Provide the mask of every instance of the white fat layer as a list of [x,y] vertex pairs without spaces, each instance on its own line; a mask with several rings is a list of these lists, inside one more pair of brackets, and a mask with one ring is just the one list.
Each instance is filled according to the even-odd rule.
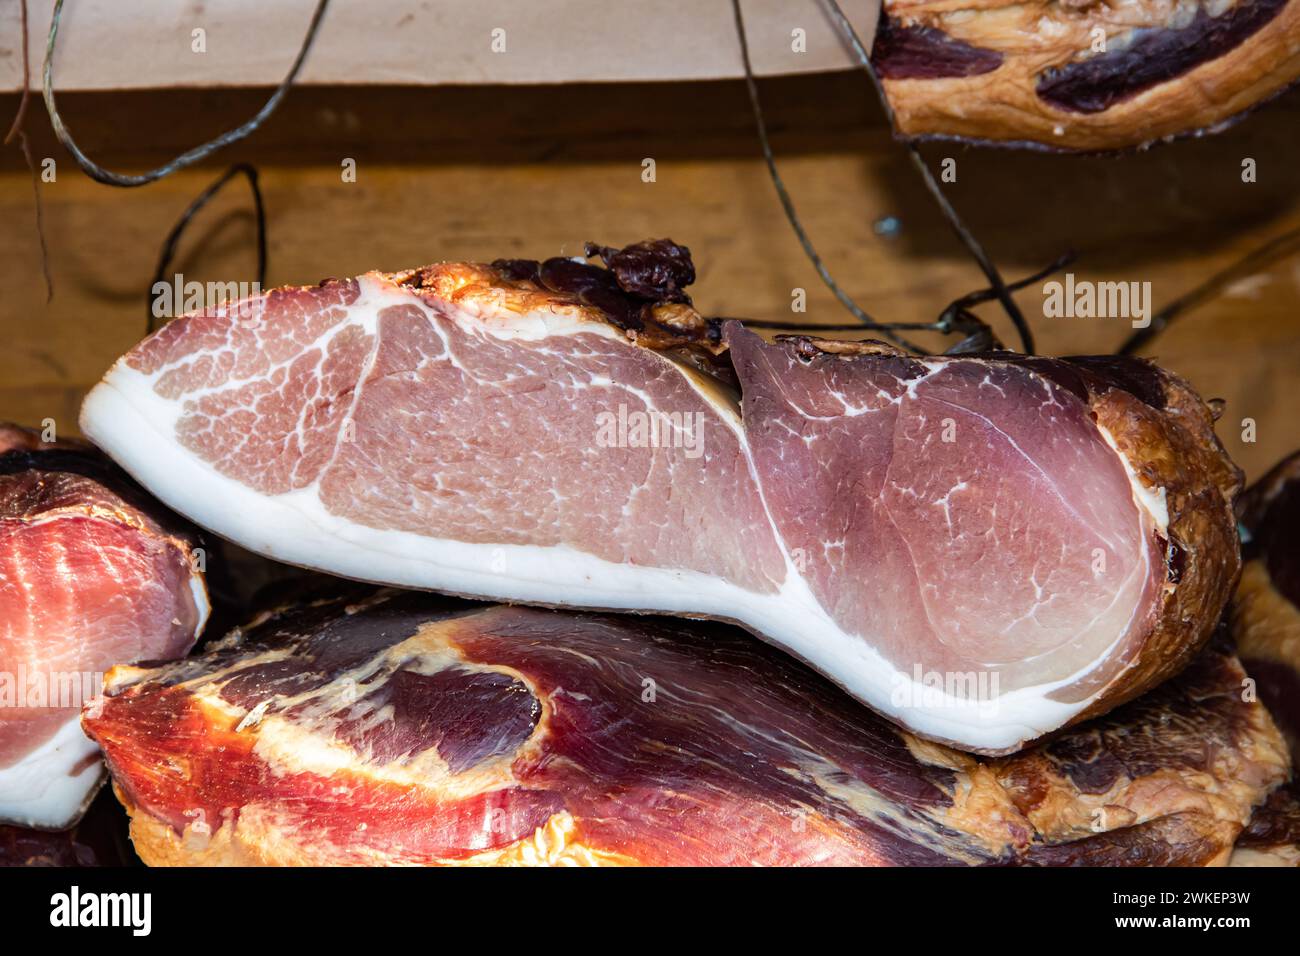
[[1167,534],[1169,521],[1166,489],[1162,486],[1153,490],[1145,486],[1126,457],[1121,451],[1112,434],[1101,423],[1096,423],[1097,429],[1124,466],[1132,488],[1134,500],[1140,510],[1149,515],[1158,531],[1163,535]]
[[75,824],[87,806],[103,776],[103,764],[96,757],[99,749],[81,730],[78,713],[73,712],[55,735],[17,762],[0,770],[0,822],[45,829],[62,829]]
[[[183,404],[161,398],[153,389],[154,380],[119,361],[83,404],[81,428],[91,438],[170,507],[250,549],[274,559],[359,579],[496,599],[559,606],[657,611],[735,620],[812,664],[876,710],[901,717],[914,732],[980,750],[1005,750],[1063,725],[1092,702],[1093,696],[1073,703],[1049,699],[1052,692],[1075,682],[1096,664],[1058,681],[1004,692],[992,702],[954,697],[937,688],[927,688],[889,662],[861,638],[844,632],[826,613],[792,565],[779,592],[762,595],[699,572],[612,563],[570,548],[470,543],[360,525],[325,510],[314,488],[268,497],[226,477],[176,444],[173,435]],[[373,316],[383,304],[399,301],[398,291],[363,278],[359,316]],[[890,697],[901,691],[914,704],[901,713]],[[592,332],[593,324],[570,321],[570,332]]]
[[196,571],[192,571],[189,583],[195,606],[198,611],[198,619],[195,627],[194,636],[196,640],[203,632],[211,613],[211,607],[205,582],[202,575]]

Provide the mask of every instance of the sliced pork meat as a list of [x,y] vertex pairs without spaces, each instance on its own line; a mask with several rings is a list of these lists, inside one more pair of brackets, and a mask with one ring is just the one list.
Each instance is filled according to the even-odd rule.
[[203,577],[189,540],[159,508],[138,491],[118,469],[91,448],[74,442],[47,443],[23,429],[0,425],[0,822],[55,829],[74,824],[103,777],[96,749],[80,730],[78,719],[83,702],[97,694],[105,672],[114,664],[178,656],[191,648],[209,611]]
[[1257,810],[1248,829],[1242,835],[1233,854],[1233,865],[1275,865],[1300,866],[1300,783],[1293,771],[1300,763],[1300,452],[1283,461],[1241,497],[1238,507],[1243,531],[1246,562],[1232,608],[1232,630],[1241,658],[1255,684],[1259,699],[1267,706],[1289,744],[1293,768],[1292,783],[1274,793],[1266,805]]
[[1028,358],[1011,353],[917,359],[881,345],[795,338],[769,344],[737,323],[704,320],[681,291],[695,276],[686,250],[664,240],[616,250],[592,247],[608,268],[568,259],[444,265],[274,292],[241,305],[175,320],[120,360],[84,402],[82,429],[168,505],[254,552],[356,579],[548,605],[668,612],[736,621],[819,669],[871,707],[920,735],[976,752],[1005,753],[1067,724],[1107,710],[1178,672],[1209,634],[1239,570],[1232,500],[1240,478],[1214,437],[1209,410],[1183,381],[1141,360]]
[[977,865],[1197,865],[1222,862],[1252,811],[1285,776],[1285,750],[1263,706],[1242,699],[1242,671],[1222,641],[1205,649],[1181,675],[1127,706],[1011,757],[979,758],[920,739],[877,717],[823,678],[739,630],[720,624],[464,604],[413,592],[386,592],[319,602],[266,615],[195,657],[155,667],[116,667],[83,722],[104,749],[118,795],[130,812],[135,849],[149,864]]

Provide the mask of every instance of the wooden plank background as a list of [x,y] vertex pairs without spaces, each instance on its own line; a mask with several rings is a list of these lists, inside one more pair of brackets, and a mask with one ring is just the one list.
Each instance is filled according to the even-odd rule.
[[[785,222],[762,162],[742,83],[720,82],[533,87],[309,88],[294,90],[265,128],[208,164],[140,189],[112,189],[89,181],[54,141],[38,97],[29,104],[27,127],[36,157],[56,159],[56,181],[40,185],[56,288],[47,305],[34,226],[32,183],[15,146],[0,151],[0,256],[7,278],[0,299],[0,417],[33,423],[50,417],[71,433],[82,394],[143,332],[147,288],[164,235],[190,200],[232,160],[251,160],[261,168],[270,221],[270,284],[301,283],[440,260],[576,254],[587,239],[613,244],[666,235],[691,247],[699,269],[695,301],[707,313],[789,320],[792,289],[807,289],[809,322],[842,322],[849,318],[818,280]],[[949,194],[1009,278],[1035,271],[1069,247],[1081,255],[1073,270],[1081,279],[1151,281],[1157,307],[1300,220],[1300,93],[1292,92],[1223,134],[1114,158],[1082,158],[933,145],[924,150],[932,163],[955,157],[958,177]],[[835,74],[761,82],[783,174],[818,248],[845,288],[875,316],[904,321],[932,320],[949,300],[982,285],[981,277],[924,194],[859,75]],[[1219,429],[1231,453],[1253,476],[1300,443],[1296,390],[1300,369],[1300,259],[1292,258],[1241,282],[1158,338],[1153,354],[1228,407]],[[59,100],[68,124],[89,154],[114,169],[139,170],[251,117],[267,94],[256,90],[64,94]],[[242,186],[233,186],[196,221],[173,268],[199,281],[254,279],[253,224]],[[1046,353],[1111,351],[1130,331],[1124,319],[1045,319],[1041,286],[1019,294]],[[1015,340],[995,305],[981,311],[1011,341]],[[1242,183],[1241,164],[1255,159],[1259,181]],[[642,160],[656,160],[656,182],[641,182]],[[358,162],[355,184],[340,177],[344,158]],[[1257,422],[1256,442],[1243,442],[1240,422]],[[18,97],[0,97],[0,116],[12,117]],[[886,216],[900,223],[892,238],[876,231]]]

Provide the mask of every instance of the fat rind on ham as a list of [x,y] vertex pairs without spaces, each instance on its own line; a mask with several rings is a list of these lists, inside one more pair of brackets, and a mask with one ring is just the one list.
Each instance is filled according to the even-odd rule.
[[1012,353],[916,359],[881,345],[804,339],[767,343],[736,322],[705,322],[680,290],[694,275],[682,248],[663,241],[603,253],[610,270],[567,259],[447,265],[289,289],[173,322],[118,361],[82,406],[82,430],[168,505],[243,546],[279,560],[369,581],[550,605],[666,612],[734,620],[819,669],[863,702],[916,733],[975,752],[1001,753],[1125,701],[1178,671],[1208,636],[1239,570],[1231,503],[1240,478],[1214,437],[1209,410],[1183,381],[1139,359],[1029,359]]
[[823,678],[734,628],[713,623],[471,605],[416,592],[340,595],[267,613],[196,657],[157,666],[115,668],[83,724],[105,752],[118,796],[129,810],[135,850],[151,865],[822,865],[1200,865],[1222,863],[1252,811],[1286,775],[1286,750],[1262,705],[1242,699],[1242,670],[1222,640],[1205,649],[1182,674],[1129,705],[1011,757],[979,758],[922,740],[877,717]]
[[0,822],[55,830],[74,825],[103,779],[96,746],[83,735],[78,722],[83,701],[97,694],[102,675],[114,664],[172,657],[189,651],[209,614],[207,594],[191,538],[158,505],[130,486],[129,479],[89,446],[74,442],[45,442],[32,432],[0,423]]

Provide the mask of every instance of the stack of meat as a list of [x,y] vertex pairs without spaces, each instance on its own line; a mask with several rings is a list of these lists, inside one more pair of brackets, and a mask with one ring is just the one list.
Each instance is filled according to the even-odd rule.
[[[1212,413],[1185,382],[1147,362],[1103,357],[1046,360],[1003,351],[917,358],[882,345],[790,337],[767,343],[738,323],[702,318],[684,291],[695,275],[686,249],[661,240],[572,259],[444,265],[280,291],[173,322],[123,357],[85,400],[81,427],[94,443],[170,509],[263,557],[324,572],[293,600],[264,601],[246,625],[182,658],[205,614],[187,540],[135,505],[105,505],[88,489],[61,504],[132,529],[124,543],[53,527],[30,490],[53,481],[29,452],[12,466],[4,533],[26,536],[22,565],[4,570],[5,599],[24,616],[0,650],[49,669],[75,651],[79,667],[117,663],[81,717],[84,731],[102,750],[138,854],[149,864],[1192,864],[1297,861],[1289,749],[1260,697],[1294,676],[1300,629],[1285,523],[1300,524],[1284,471],[1248,495],[1242,518],[1251,536],[1241,600],[1224,616],[1242,564],[1234,506],[1241,478],[1214,436]],[[21,823],[69,824],[65,813],[28,811]],[[1261,671],[1248,678],[1233,648],[1243,644]],[[79,544],[101,576],[78,569]]]

